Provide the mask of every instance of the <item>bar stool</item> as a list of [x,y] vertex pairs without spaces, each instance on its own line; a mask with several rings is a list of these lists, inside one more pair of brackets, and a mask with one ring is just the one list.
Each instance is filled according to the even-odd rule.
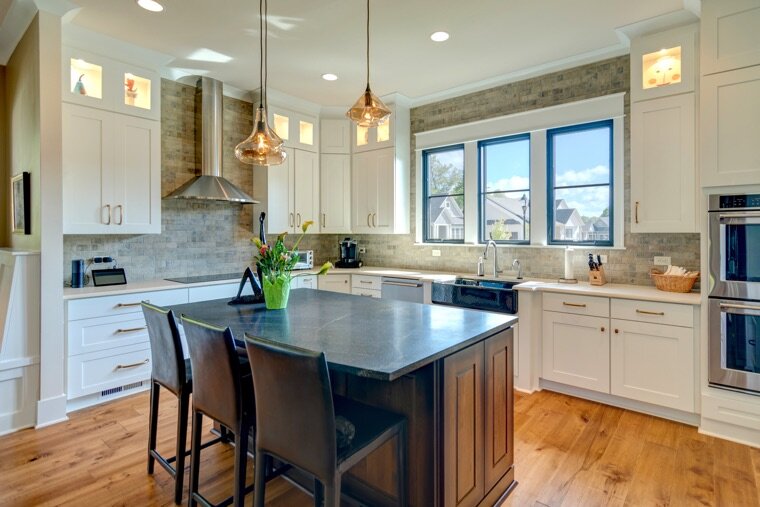
[[[256,414],[254,507],[263,507],[265,494],[265,473],[272,458],[285,462],[313,475],[315,479],[315,506],[339,507],[341,498],[341,480],[343,473],[392,438],[397,436],[397,492],[400,505],[406,505],[406,419],[401,415],[359,403],[333,394],[325,355],[277,343],[246,335],[246,346],[252,369]],[[355,425],[355,435],[348,446],[338,447],[336,432],[336,416],[343,416]]]
[[[192,389],[192,373],[189,361],[184,359],[181,341],[174,315],[171,311],[143,302],[142,307],[147,327],[151,348],[152,360],[147,473],[153,474],[156,460],[175,479],[175,491],[174,500],[177,504],[181,503],[183,488],[185,456],[190,453],[186,451],[188,412],[190,404],[189,400]],[[164,458],[156,449],[156,438],[158,422],[159,400],[161,386],[178,398],[177,438],[175,457]]]
[[193,506],[199,503],[206,506],[213,505],[199,493],[199,474],[202,424],[204,415],[218,421],[235,435],[234,494],[219,505],[228,505],[233,502],[236,507],[243,507],[245,494],[254,488],[246,488],[245,483],[249,434],[255,422],[254,400],[250,368],[247,358],[240,356],[236,350],[234,337],[230,329],[219,328],[189,318],[183,315],[182,320],[192,365],[194,386],[192,409],[193,414],[192,423],[189,505]]

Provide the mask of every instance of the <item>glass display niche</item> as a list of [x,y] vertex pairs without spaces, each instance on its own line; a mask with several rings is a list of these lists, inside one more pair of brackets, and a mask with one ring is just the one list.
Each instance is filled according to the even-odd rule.
[[642,88],[645,90],[680,83],[682,76],[681,67],[682,55],[681,46],[669,48],[664,48],[654,52],[642,55]]
[[90,97],[97,99],[102,99],[103,87],[103,70],[100,65],[94,64],[78,58],[70,58],[70,90],[72,94]]
[[128,106],[136,107],[147,110],[151,110],[151,80],[131,73],[124,73],[124,104]]

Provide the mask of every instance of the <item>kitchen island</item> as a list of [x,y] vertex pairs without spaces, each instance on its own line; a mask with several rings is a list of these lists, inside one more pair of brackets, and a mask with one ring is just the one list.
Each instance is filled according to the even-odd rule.
[[[494,505],[514,486],[513,456],[512,330],[517,317],[440,306],[381,300],[303,289],[291,291],[289,307],[285,310],[267,311],[260,305],[229,306],[225,300],[171,306],[176,313],[221,326],[229,326],[242,343],[244,333],[312,350],[325,351],[335,392],[366,403],[405,414],[409,425],[407,492],[410,505],[422,506],[437,505],[453,506]],[[391,441],[357,465],[345,479],[343,492],[373,505],[393,504],[395,491],[395,445]]]

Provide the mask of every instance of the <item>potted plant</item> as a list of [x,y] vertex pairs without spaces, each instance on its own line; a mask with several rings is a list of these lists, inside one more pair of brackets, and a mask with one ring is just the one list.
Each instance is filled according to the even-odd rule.
[[[293,276],[292,271],[298,260],[297,249],[307,230],[314,222],[309,220],[301,226],[302,233],[290,250],[283,244],[288,232],[281,233],[273,245],[263,244],[259,238],[253,238],[252,241],[258,250],[254,258],[255,264],[261,271],[263,292],[267,309],[283,309],[287,307],[292,279],[298,276],[306,275],[312,273],[300,273]],[[321,266],[317,275],[323,275],[333,266],[329,261]]]

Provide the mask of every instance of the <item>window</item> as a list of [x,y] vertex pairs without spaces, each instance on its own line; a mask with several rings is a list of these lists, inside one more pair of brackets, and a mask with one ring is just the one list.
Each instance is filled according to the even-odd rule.
[[612,236],[613,223],[612,218],[613,202],[612,181],[613,177],[612,120],[547,130],[548,200],[547,204],[548,218],[548,244],[589,244],[605,246],[613,246]]
[[423,163],[423,190],[424,208],[423,212],[424,232],[424,242],[437,242],[460,243],[464,242],[464,147],[460,145],[424,151],[422,155]]
[[525,134],[516,136],[478,142],[480,167],[480,242],[486,242],[489,238],[500,243],[529,243],[530,239],[530,135]]

